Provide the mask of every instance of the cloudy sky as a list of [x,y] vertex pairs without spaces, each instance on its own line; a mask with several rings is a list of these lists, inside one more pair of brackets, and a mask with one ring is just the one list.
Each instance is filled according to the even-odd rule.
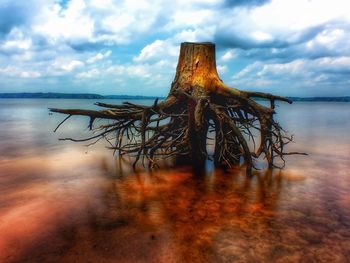
[[161,96],[166,95],[174,75],[180,43],[186,41],[211,41],[216,43],[218,69],[223,81],[229,85],[242,89],[269,92],[291,96],[339,96],[350,95],[350,0],[164,0],[0,0],[0,92],[55,92],[145,95]]

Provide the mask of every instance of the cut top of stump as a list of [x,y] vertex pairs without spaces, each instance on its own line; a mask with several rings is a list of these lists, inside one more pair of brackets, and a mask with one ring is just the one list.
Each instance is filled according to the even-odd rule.
[[221,81],[218,75],[216,65],[215,44],[210,42],[181,42],[180,53],[177,68],[176,75],[173,83],[182,88],[187,87],[201,86],[203,89],[207,89],[212,88],[217,85],[217,83]]

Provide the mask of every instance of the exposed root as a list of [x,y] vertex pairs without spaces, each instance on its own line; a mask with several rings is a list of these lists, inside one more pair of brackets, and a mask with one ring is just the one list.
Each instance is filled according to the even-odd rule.
[[[241,158],[245,162],[248,176],[254,166],[254,159],[258,158],[263,154],[270,167],[283,168],[285,161],[283,156],[293,154],[305,154],[297,152],[285,152],[285,146],[292,140],[273,118],[273,105],[269,107],[262,106],[246,96],[231,95],[223,98],[219,101],[209,96],[197,96],[199,87],[195,87],[191,92],[185,92],[180,89],[174,89],[172,94],[166,100],[159,103],[157,99],[152,106],[147,106],[130,103],[124,103],[120,105],[114,105],[102,103],[95,104],[108,109],[99,111],[71,109],[49,109],[53,112],[68,114],[67,118],[62,121],[55,130],[72,115],[80,115],[90,117],[89,125],[97,134],[88,138],[80,139],[66,138],[62,140],[81,142],[104,138],[110,143],[110,148],[120,155],[128,154],[135,157],[134,166],[140,161],[144,164],[146,159],[150,167],[154,167],[159,159],[175,157],[181,155],[187,156],[194,152],[205,159],[209,157],[205,147],[197,144],[198,149],[193,149],[195,143],[199,142],[201,137],[206,145],[206,135],[209,125],[216,133],[216,141],[214,159],[217,165],[230,167],[241,163]],[[109,119],[112,123],[93,128],[93,124],[96,119]],[[272,101],[279,100],[288,101],[286,99],[268,94],[258,93],[259,97],[267,98]],[[276,158],[282,159],[283,165],[279,167],[274,162]],[[260,144],[256,146],[256,130],[260,135]]]

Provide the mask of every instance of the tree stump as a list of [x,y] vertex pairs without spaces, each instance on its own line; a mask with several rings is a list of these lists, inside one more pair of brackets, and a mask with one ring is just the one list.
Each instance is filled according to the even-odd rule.
[[[284,152],[285,147],[292,139],[283,130],[273,117],[276,100],[292,103],[289,99],[265,93],[244,91],[226,86],[219,77],[216,67],[215,50],[215,44],[206,42],[200,43],[192,43],[186,42],[181,44],[180,53],[175,78],[171,85],[170,92],[164,101],[158,102],[158,98],[151,106],[138,105],[126,102],[121,105],[116,105],[101,103],[95,104],[108,109],[97,111],[74,109],[49,109],[53,112],[68,114],[67,118],[59,124],[57,128],[72,115],[81,115],[90,117],[89,128],[101,131],[97,135],[81,140],[66,138],[62,140],[85,141],[104,138],[111,144],[111,148],[121,155],[127,154],[135,157],[134,166],[141,160],[144,165],[146,160],[151,167],[156,166],[159,159],[175,157],[179,159],[186,160],[196,166],[201,166],[209,156],[206,149],[208,129],[215,131],[215,142],[214,161],[216,166],[230,167],[244,163],[246,167],[246,173],[250,176],[255,160],[263,154],[269,166],[282,168],[285,164],[283,156],[293,154],[304,154],[295,152]],[[113,120],[112,124],[93,127],[95,119],[104,119]],[[252,99],[260,98],[270,100],[270,107],[263,106]],[[260,134],[260,145],[255,145],[254,129]],[[277,157],[282,160],[282,166],[278,166],[275,161]]]

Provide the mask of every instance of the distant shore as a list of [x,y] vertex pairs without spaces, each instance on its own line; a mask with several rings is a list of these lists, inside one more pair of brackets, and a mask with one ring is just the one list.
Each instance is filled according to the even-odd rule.
[[[86,93],[76,93],[78,94],[70,93],[43,93],[40,92],[36,93],[0,93],[0,98],[11,99],[24,99],[28,98],[39,99],[130,99],[135,100],[165,98],[161,96],[152,96],[130,95],[105,95]],[[350,96],[345,96],[341,97],[287,97],[294,101],[321,102],[350,102]]]
[[50,93],[43,93],[39,92],[37,93],[0,93],[0,98],[19,99],[24,98],[24,99],[28,98],[45,99],[149,99],[164,98],[162,97],[152,96],[130,95],[105,95],[86,93],[54,93],[48,92]]

